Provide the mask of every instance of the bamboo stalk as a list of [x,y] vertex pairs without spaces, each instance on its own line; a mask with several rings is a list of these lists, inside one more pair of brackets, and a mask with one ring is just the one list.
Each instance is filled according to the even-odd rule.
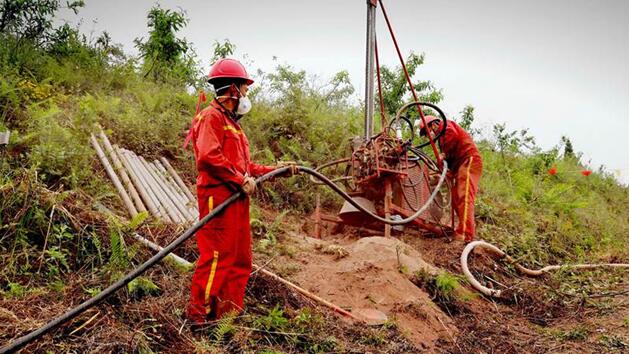
[[142,201],[142,200],[123,166],[117,154],[105,133],[101,127],[99,135],[104,144],[106,150],[109,154],[118,173],[121,176],[122,180],[125,184],[128,191],[132,198],[135,203],[136,208],[139,212],[143,212],[147,210]]
[[95,150],[109,177],[112,181],[119,194],[123,201],[128,211],[134,218],[138,213],[127,193],[113,169],[102,149],[99,144],[94,135],[92,134],[90,138],[91,143]]
[[175,180],[179,186],[184,192],[188,198],[191,202],[196,202],[196,198],[194,196],[177,173],[168,161],[168,160],[161,156],[160,160],[166,167],[168,171]]
[[156,181],[148,170],[144,163],[143,158],[130,151],[129,156],[137,162],[137,166],[143,175],[146,181],[155,194],[160,203],[173,222],[179,224],[184,222],[184,219],[172,204],[159,185],[160,184]]
[[155,197],[136,167],[128,157],[125,151],[117,146],[115,148],[122,160],[123,164],[129,173],[135,185],[152,215],[159,219],[170,222],[168,215],[164,215],[160,209],[160,206],[156,200]]

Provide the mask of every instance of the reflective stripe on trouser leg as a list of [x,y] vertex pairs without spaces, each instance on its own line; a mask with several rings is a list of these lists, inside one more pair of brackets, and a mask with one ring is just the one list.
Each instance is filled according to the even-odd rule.
[[216,271],[218,261],[219,253],[218,251],[214,251],[213,255],[213,259],[210,272],[205,291],[205,295],[206,313],[208,314],[211,312],[210,295],[213,282]]
[[[205,293],[205,298],[206,312],[208,315],[211,311],[210,294],[212,285],[216,271],[218,260],[219,252],[214,250],[213,255],[213,259],[210,272],[206,286]],[[208,201],[208,213],[213,210],[213,196],[209,196]]]
[[462,219],[463,224],[463,228],[462,230],[464,234],[465,234],[467,227],[468,208],[469,200],[470,178],[470,171],[472,164],[473,160],[473,156],[469,158],[469,160],[466,173],[465,192],[464,201],[464,206],[463,221]]

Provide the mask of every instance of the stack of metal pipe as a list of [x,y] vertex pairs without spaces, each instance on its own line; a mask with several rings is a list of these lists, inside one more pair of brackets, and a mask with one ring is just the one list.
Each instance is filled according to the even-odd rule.
[[134,217],[141,212],[147,211],[155,217],[167,223],[185,224],[195,222],[199,214],[196,205],[196,199],[168,161],[164,157],[150,162],[131,151],[112,145],[105,133],[101,129],[98,136],[91,134],[90,141],[96,152],[110,179],[116,188],[130,216]]

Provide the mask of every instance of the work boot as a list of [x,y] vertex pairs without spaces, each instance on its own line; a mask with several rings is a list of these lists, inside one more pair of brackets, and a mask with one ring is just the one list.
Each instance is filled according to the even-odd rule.
[[467,244],[473,241],[473,239],[471,236],[467,236],[463,234],[455,233],[453,237],[453,242],[462,243]]
[[455,233],[453,236],[453,241],[460,242],[465,242],[466,240],[466,236],[462,234],[458,233]]

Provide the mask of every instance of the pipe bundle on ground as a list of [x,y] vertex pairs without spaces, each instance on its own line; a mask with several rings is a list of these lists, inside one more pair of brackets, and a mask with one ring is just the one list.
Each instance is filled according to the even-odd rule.
[[98,136],[102,142],[103,148],[95,135],[90,136],[90,141],[109,177],[119,194],[130,216],[135,217],[138,213],[146,211],[158,219],[169,223],[186,224],[196,221],[198,214],[196,206],[196,199],[168,161],[164,158],[150,162],[131,151],[112,145],[105,133],[101,130]]

